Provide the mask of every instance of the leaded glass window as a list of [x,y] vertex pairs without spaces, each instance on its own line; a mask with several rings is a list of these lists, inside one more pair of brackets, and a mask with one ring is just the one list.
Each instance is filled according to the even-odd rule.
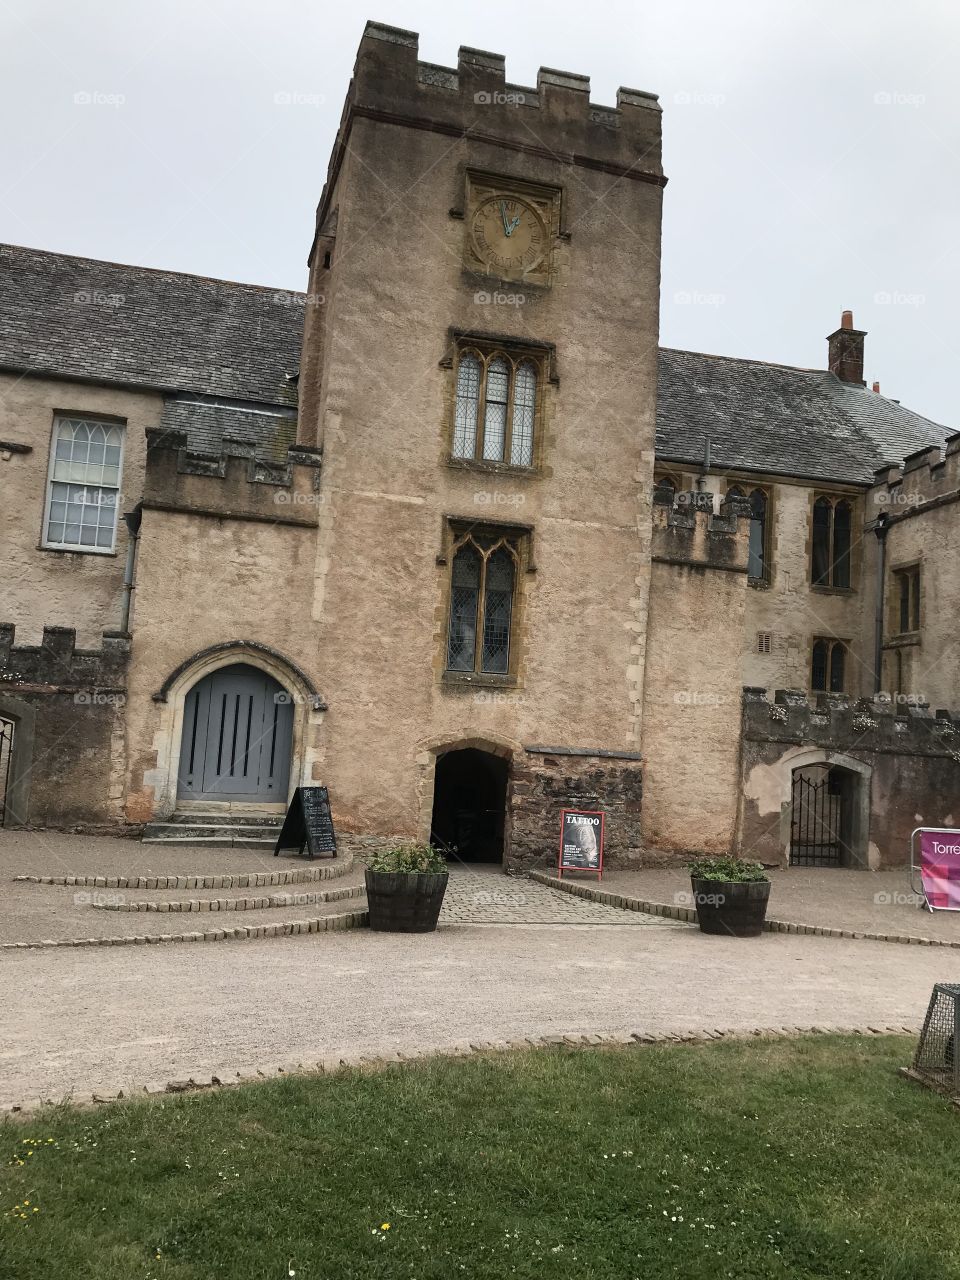
[[482,564],[481,554],[475,546],[468,543],[458,550],[453,560],[447,666],[452,671],[473,671],[475,667],[478,611]]
[[[750,521],[748,559],[748,577],[755,582],[765,582],[769,577],[767,557],[767,522],[768,502],[767,495],[763,490],[758,488],[749,493]],[[746,496],[742,487],[734,486],[727,490],[728,495]]]
[[57,419],[54,432],[44,536],[45,546],[85,550],[109,551],[113,549],[116,531],[122,458],[123,432],[120,426],[70,417]]
[[485,579],[485,600],[482,662],[481,669],[486,672],[503,674],[508,671],[511,620],[514,583],[514,564],[512,556],[505,548],[501,547],[488,558]]
[[480,361],[473,353],[462,354],[458,363],[455,419],[453,447],[453,456],[459,458],[471,458],[475,456],[478,414],[482,368]]
[[851,548],[853,509],[851,503],[844,499],[834,500],[824,495],[815,500],[813,512],[811,579],[814,585],[849,588],[851,583]]
[[539,365],[533,357],[518,358],[507,351],[494,349],[485,352],[477,348],[461,349],[457,360],[452,452],[454,458],[508,463],[520,467],[533,467],[537,418]]
[[533,440],[536,400],[537,373],[531,361],[525,361],[517,368],[514,385],[510,460],[513,465],[524,466],[531,466],[533,455]]
[[510,376],[510,366],[504,357],[498,357],[490,362],[487,371],[485,402],[483,454],[484,460],[495,461],[503,461],[506,432],[508,395]]
[[462,534],[458,540],[452,562],[449,625],[447,644],[447,670],[454,672],[472,672],[480,674],[506,675],[510,672],[512,627],[517,576],[518,548],[515,540],[490,530],[483,532],[474,528]]

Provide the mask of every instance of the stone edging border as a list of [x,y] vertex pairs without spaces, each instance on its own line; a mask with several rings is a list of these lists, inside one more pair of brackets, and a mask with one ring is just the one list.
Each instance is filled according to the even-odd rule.
[[[85,1107],[141,1097],[163,1096],[257,1083],[290,1075],[332,1075],[351,1069],[377,1071],[399,1064],[435,1057],[463,1057],[514,1050],[612,1046],[643,1046],[733,1040],[798,1038],[813,1035],[918,1036],[920,1023],[915,1026],[889,1025],[832,1026],[825,1023],[806,1027],[704,1028],[670,1032],[588,1033],[551,1034],[508,1040],[465,1040],[413,1050],[394,1050],[381,1054],[327,1054],[292,1063],[240,1069],[221,1069],[165,1082],[152,1082],[122,1090],[68,1095],[64,1100],[74,1106]],[[55,1100],[38,1098],[21,1103],[0,1103],[0,1116],[27,1117],[46,1105],[55,1105]]]
[[163,902],[144,901],[125,903],[91,901],[91,909],[139,913],[158,913],[220,912],[254,910],[322,904],[363,896],[366,892],[363,884],[297,894],[279,893],[268,896],[222,899],[198,899]]
[[79,939],[45,940],[37,942],[0,943],[0,951],[20,951],[32,949],[67,948],[155,944],[175,942],[210,942],[228,940],[247,940],[284,935],[313,933],[364,927],[368,924],[369,912],[365,909],[298,921],[219,928],[155,935],[135,935]]
[[[697,923],[696,909],[646,900],[597,889],[590,885],[569,881],[538,871],[529,871],[530,878],[558,890],[618,908],[666,917],[691,923]],[[960,948],[960,941],[932,939],[911,935],[900,935],[840,929],[828,926],[809,925],[767,918],[763,925],[763,931],[862,940],[952,948]]]
[[105,876],[68,875],[59,877],[28,875],[19,875],[13,878],[14,882],[50,885],[95,888],[143,889],[147,890],[170,889],[252,888],[312,882],[340,877],[354,866],[353,854],[344,854],[331,861],[301,869],[264,873],[162,875],[153,877],[135,876]]

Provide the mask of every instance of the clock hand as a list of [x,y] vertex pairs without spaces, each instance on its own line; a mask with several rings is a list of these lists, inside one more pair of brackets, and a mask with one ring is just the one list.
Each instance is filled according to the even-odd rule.
[[507,234],[509,237],[519,224],[521,219],[521,215],[516,215],[511,221],[510,225],[507,229]]
[[499,203],[505,236],[510,237],[512,230],[512,226],[508,224],[505,203],[502,199]]

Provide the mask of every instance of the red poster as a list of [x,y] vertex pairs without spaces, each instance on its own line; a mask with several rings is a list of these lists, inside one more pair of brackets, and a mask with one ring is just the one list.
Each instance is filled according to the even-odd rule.
[[602,879],[604,832],[604,814],[600,811],[589,811],[565,809],[561,811],[561,828],[559,858],[559,871],[561,878],[565,870],[577,870],[595,873]]

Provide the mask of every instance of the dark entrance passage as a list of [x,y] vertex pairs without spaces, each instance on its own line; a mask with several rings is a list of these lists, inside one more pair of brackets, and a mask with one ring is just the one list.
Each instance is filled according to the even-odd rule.
[[794,770],[792,785],[792,812],[790,862],[792,866],[819,867],[837,867],[849,865],[851,860],[850,838],[854,787],[858,779],[846,769],[824,765],[812,765]]
[[431,841],[463,862],[503,862],[506,812],[506,796],[509,767],[507,760],[482,750],[467,748],[448,752],[438,757],[436,764]]
[[13,746],[15,727],[13,722],[0,717],[0,826],[4,826],[7,809],[7,793],[10,788],[13,753]]

